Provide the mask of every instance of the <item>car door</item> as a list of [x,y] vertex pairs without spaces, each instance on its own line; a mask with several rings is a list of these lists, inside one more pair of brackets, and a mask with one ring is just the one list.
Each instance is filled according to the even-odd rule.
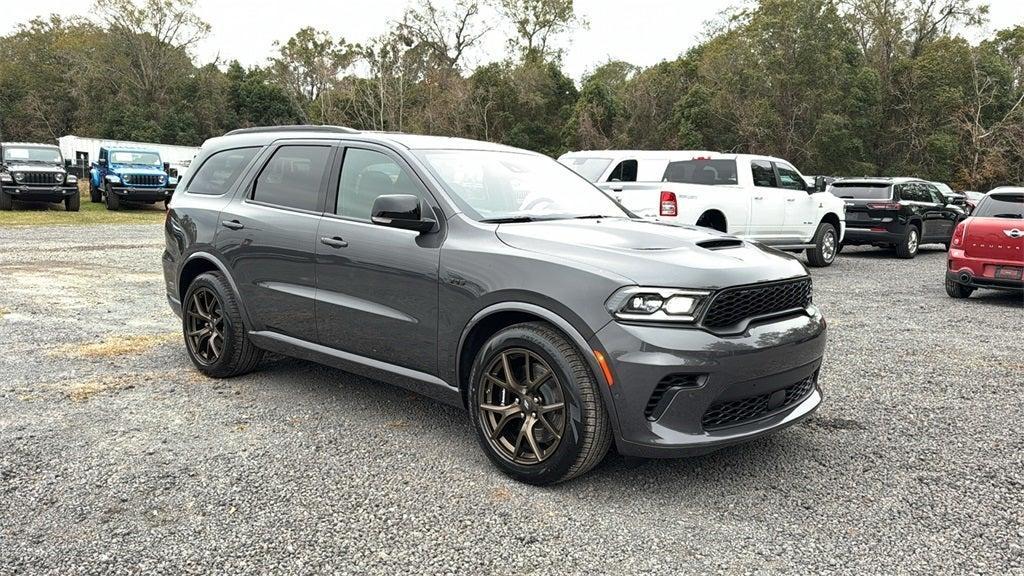
[[926,211],[927,217],[925,222],[929,222],[933,232],[933,237],[923,233],[924,237],[944,242],[950,239],[958,218],[959,211],[951,204],[947,204],[946,199],[940,190],[934,184],[921,184],[926,190],[931,201]]
[[388,194],[411,194],[420,198],[422,212],[440,214],[437,204],[415,172],[397,153],[385,147],[367,143],[348,143],[333,169],[329,206],[320,225],[316,247],[318,296],[316,310],[320,343],[331,348],[430,374],[437,374],[438,279],[441,243],[444,236],[443,218],[438,218],[438,231],[422,233],[377,225],[371,222],[371,207],[378,196]]
[[784,208],[785,212],[783,230],[785,235],[801,240],[806,241],[813,237],[817,223],[817,206],[819,201],[807,192],[807,184],[802,175],[793,167],[783,162],[776,162],[775,165],[778,176],[780,188],[784,189]]
[[750,196],[749,221],[747,234],[755,239],[768,240],[778,239],[784,235],[785,203],[787,191],[780,187],[777,174],[771,161],[764,160],[750,160],[750,168],[753,179],[754,187]]
[[268,330],[312,342],[316,340],[315,303],[315,256],[317,244],[317,231],[326,195],[326,177],[336,149],[330,141],[278,141],[261,155],[258,168],[235,198],[221,212],[215,246],[226,259],[255,330]]

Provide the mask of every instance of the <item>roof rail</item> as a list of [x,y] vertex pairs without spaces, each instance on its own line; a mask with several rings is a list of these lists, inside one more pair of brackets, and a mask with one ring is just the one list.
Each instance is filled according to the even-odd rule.
[[280,126],[256,127],[236,129],[226,133],[225,136],[244,134],[283,132],[294,132],[298,131],[349,134],[359,133],[359,131],[347,127],[327,125],[284,125]]

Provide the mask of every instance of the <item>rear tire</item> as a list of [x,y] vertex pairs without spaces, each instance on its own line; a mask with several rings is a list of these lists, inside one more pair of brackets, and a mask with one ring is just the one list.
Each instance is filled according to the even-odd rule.
[[825,267],[831,265],[838,253],[838,236],[833,225],[823,221],[819,226],[815,234],[813,241],[815,246],[806,250],[806,254],[810,267]]
[[[196,368],[207,376],[225,378],[249,373],[257,367],[263,356],[263,351],[255,346],[249,339],[241,315],[241,310],[234,292],[221,272],[207,272],[199,276],[190,284],[182,301],[182,328],[188,354]],[[205,330],[205,335],[197,334]]]
[[915,225],[909,225],[906,230],[903,238],[900,243],[896,245],[896,254],[898,258],[905,259],[913,259],[918,252],[920,244],[920,231]]
[[4,211],[8,211],[13,210],[13,197],[9,194],[0,190],[0,210]]
[[953,280],[947,279],[945,281],[945,288],[948,296],[958,299],[969,298],[976,288],[963,285]]
[[110,185],[108,184],[105,189],[105,193],[104,193],[106,204],[107,209],[111,211],[116,211],[120,210],[121,206],[121,201],[119,197],[114,193]]
[[468,401],[471,419],[482,449],[496,466],[514,479],[530,484],[543,485],[565,481],[587,472],[601,461],[608,451],[612,438],[610,419],[604,406],[598,382],[580,352],[567,338],[546,322],[530,322],[511,326],[492,336],[477,353],[470,376]]
[[81,197],[79,193],[77,193],[64,199],[66,211],[73,212],[78,212],[80,209]]

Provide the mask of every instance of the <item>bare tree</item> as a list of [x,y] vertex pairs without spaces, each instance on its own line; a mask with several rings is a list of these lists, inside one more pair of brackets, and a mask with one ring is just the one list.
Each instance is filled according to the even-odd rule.
[[493,25],[486,24],[481,13],[482,7],[480,0],[457,0],[451,9],[438,8],[434,0],[426,0],[417,8],[409,8],[398,26],[398,32],[409,39],[421,49],[427,50],[438,63],[454,71],[461,71],[467,50],[478,44],[485,35],[493,29]]

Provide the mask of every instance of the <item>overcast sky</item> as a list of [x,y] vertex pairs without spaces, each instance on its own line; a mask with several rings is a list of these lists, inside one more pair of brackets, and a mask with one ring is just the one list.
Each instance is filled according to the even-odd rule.
[[[304,25],[325,29],[352,42],[364,42],[384,31],[389,21],[398,19],[411,0],[349,0],[330,2],[319,0],[199,0],[199,13],[212,27],[211,35],[196,50],[196,56],[203,63],[219,58],[223,61],[236,59],[247,65],[265,64],[275,41],[284,41]],[[589,70],[611,58],[644,66],[674,58],[701,40],[710,21],[715,19],[722,10],[738,4],[742,0],[576,0],[576,12],[590,21],[590,27],[563,39],[565,69],[570,76],[577,80]],[[55,13],[68,15],[88,13],[93,0],[38,0],[11,2],[5,1],[0,13],[0,34],[6,34],[34,16]],[[985,36],[986,32],[1024,22],[1024,0],[990,0],[990,22],[985,28],[964,34],[973,41]],[[474,65],[504,58],[506,31],[494,30],[480,49],[471,54],[469,64]]]

